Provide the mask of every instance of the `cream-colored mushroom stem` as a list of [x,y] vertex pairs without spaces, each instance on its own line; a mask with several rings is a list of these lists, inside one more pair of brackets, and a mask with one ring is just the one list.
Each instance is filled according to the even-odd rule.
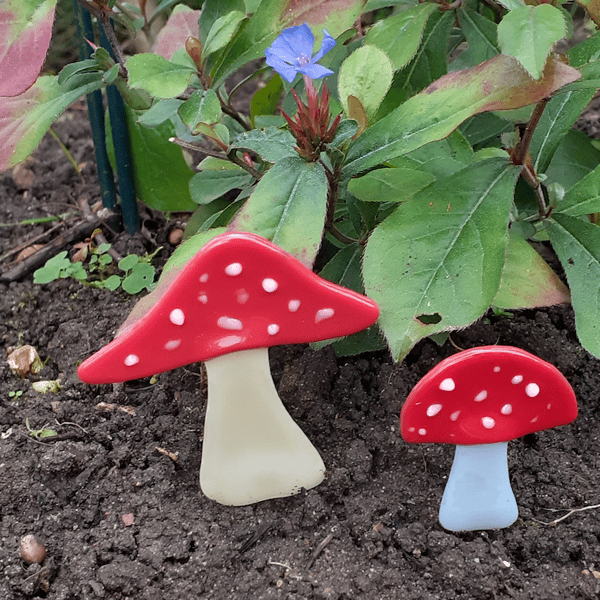
[[283,406],[271,377],[267,348],[234,352],[205,362],[208,379],[208,401],[204,429],[200,475],[200,486],[206,496],[222,504],[237,506],[251,504],[267,499],[294,495],[302,488],[309,489],[316,486],[324,479],[325,467],[320,455]]

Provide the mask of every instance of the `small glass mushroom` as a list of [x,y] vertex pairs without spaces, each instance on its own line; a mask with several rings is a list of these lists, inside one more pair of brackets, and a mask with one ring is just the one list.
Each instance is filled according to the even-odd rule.
[[366,297],[322,279],[275,245],[255,234],[234,232],[219,235],[203,247],[184,268],[157,303],[138,321],[106,346],[82,363],[78,370],[81,380],[88,383],[112,383],[145,377],[197,361],[205,361],[208,380],[208,399],[203,439],[200,484],[205,495],[224,505],[245,505],[271,498],[287,496],[318,485],[324,478],[325,468],[320,455],[282,405],[271,377],[268,359],[268,346],[312,342],[343,336],[362,330],[375,322],[379,313],[377,305]]
[[512,524],[518,518],[518,508],[509,480],[507,454],[507,441],[535,432],[570,423],[577,417],[577,404],[573,390],[562,374],[552,365],[525,351],[510,346],[486,346],[463,351],[442,361],[425,376],[412,390],[401,410],[400,423],[402,436],[409,443],[447,443],[456,445],[455,457],[441,503],[439,517],[441,525],[448,530],[457,531],[503,528]]

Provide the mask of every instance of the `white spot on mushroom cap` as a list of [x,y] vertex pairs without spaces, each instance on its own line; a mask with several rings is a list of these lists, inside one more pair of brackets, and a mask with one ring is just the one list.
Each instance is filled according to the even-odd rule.
[[291,312],[296,312],[299,308],[301,303],[300,300],[295,299],[288,301],[288,310]]
[[488,392],[485,390],[483,390],[477,394],[474,399],[476,402],[480,402],[488,398]]
[[501,367],[499,366],[495,366],[493,370],[496,374],[497,373],[501,371]]
[[530,420],[530,423],[534,424],[535,423],[538,421],[539,417],[540,416],[538,416],[534,417],[534,418]]
[[537,396],[539,394],[540,390],[539,386],[535,383],[529,383],[525,388],[525,392],[527,396],[532,398]]
[[433,404],[428,407],[426,412],[427,416],[432,417],[438,414],[442,409],[442,405],[440,404]]
[[169,316],[170,321],[174,324],[180,326],[184,324],[185,320],[185,316],[182,310],[178,308],[173,310],[172,310]]
[[504,415],[509,415],[512,413],[513,409],[512,405],[510,404],[505,404],[501,409],[501,413]]
[[453,379],[451,378],[445,378],[439,385],[439,389],[443,391],[453,391],[455,388],[455,383]]
[[205,294],[201,294],[198,298],[199,301],[203,304],[207,304],[208,300],[208,296]]
[[278,282],[271,278],[265,278],[262,282],[262,286],[265,291],[269,293],[275,292],[276,291],[278,287]]
[[269,335],[275,335],[279,332],[280,328],[279,325],[275,324],[270,324],[267,329]]
[[483,427],[487,429],[492,429],[495,425],[495,421],[493,418],[489,417],[483,417],[481,422],[482,422]]
[[324,320],[331,318],[335,313],[334,309],[330,308],[326,308],[318,310],[315,316],[315,322],[316,324]]
[[200,282],[205,283],[208,281],[209,275],[208,273],[204,273],[200,278]]
[[134,354],[130,354],[125,358],[124,363],[127,366],[133,366],[140,362],[138,361],[140,360],[138,356]]
[[221,348],[227,348],[237,344],[243,341],[242,337],[235,335],[231,335],[220,339],[218,342],[218,346]]
[[225,273],[230,276],[236,276],[242,273],[242,266],[239,262],[235,262],[230,264],[225,267]]
[[245,304],[249,298],[249,296],[248,292],[244,289],[241,289],[236,292],[237,296],[237,302],[241,304]]
[[180,339],[175,339],[173,340],[169,340],[164,346],[166,350],[171,350],[175,349],[180,346],[182,340]]
[[217,325],[223,329],[230,330],[241,330],[243,327],[242,323],[240,320],[230,317],[222,316],[217,320]]
[[450,415],[450,419],[451,421],[455,421],[457,420],[459,416],[461,411],[459,410],[454,412]]
[[523,376],[521,375],[517,375],[512,378],[511,383],[515,385],[520,384],[523,380]]
[[426,435],[427,432],[426,429],[422,428],[418,430],[419,435],[423,436]]

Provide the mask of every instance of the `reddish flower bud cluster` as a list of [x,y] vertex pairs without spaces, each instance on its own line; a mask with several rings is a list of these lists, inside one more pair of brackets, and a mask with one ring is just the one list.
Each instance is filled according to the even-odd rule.
[[292,89],[298,108],[297,114],[294,119],[282,112],[297,143],[296,149],[303,158],[310,162],[316,161],[326,146],[332,141],[341,118],[341,114],[336,117],[330,125],[329,93],[324,82],[320,98],[310,79],[305,77],[307,96],[307,105],[302,101]]

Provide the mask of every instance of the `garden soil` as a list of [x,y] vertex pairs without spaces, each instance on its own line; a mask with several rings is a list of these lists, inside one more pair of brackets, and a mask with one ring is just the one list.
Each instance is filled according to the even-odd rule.
[[[567,306],[488,317],[451,337],[441,348],[429,340],[419,344],[404,362],[395,365],[385,352],[340,359],[328,347],[317,352],[304,345],[271,349],[273,379],[288,410],[320,452],[327,467],[327,479],[315,489],[245,507],[224,507],[202,496],[198,480],[207,392],[201,364],[195,364],[146,380],[117,385],[88,386],[77,379],[76,365],[110,340],[136,300],[123,294],[87,287],[69,279],[34,286],[31,274],[18,282],[0,284],[0,335],[4,349],[0,359],[0,600],[43,598],[51,600],[350,600],[505,600],[597,599],[600,595],[600,363],[577,344],[572,309]],[[453,457],[453,447],[441,445],[408,445],[399,437],[398,413],[411,388],[439,361],[463,348],[496,343],[521,347],[556,365],[571,383],[578,398],[580,413],[574,424],[513,440],[508,447],[511,479],[521,514],[515,524],[503,530],[454,533],[442,529],[436,516]],[[90,134],[83,105],[75,105],[54,127],[82,169],[83,183],[54,139],[48,135],[27,165],[0,175],[0,254],[4,255],[54,224],[16,225],[23,220],[74,211],[81,197],[93,204],[99,199]],[[144,214],[144,236],[109,238],[120,253],[153,251],[163,245],[156,259],[162,265],[173,248],[165,237],[171,225]],[[5,351],[23,344],[34,345],[46,365],[38,375],[19,378],[8,367]],[[27,565],[19,553],[20,538],[33,533],[47,549],[44,563]],[[63,387],[55,394],[39,394],[32,387],[33,380],[59,378]],[[54,430],[57,436],[37,439],[26,426],[33,430]]]

